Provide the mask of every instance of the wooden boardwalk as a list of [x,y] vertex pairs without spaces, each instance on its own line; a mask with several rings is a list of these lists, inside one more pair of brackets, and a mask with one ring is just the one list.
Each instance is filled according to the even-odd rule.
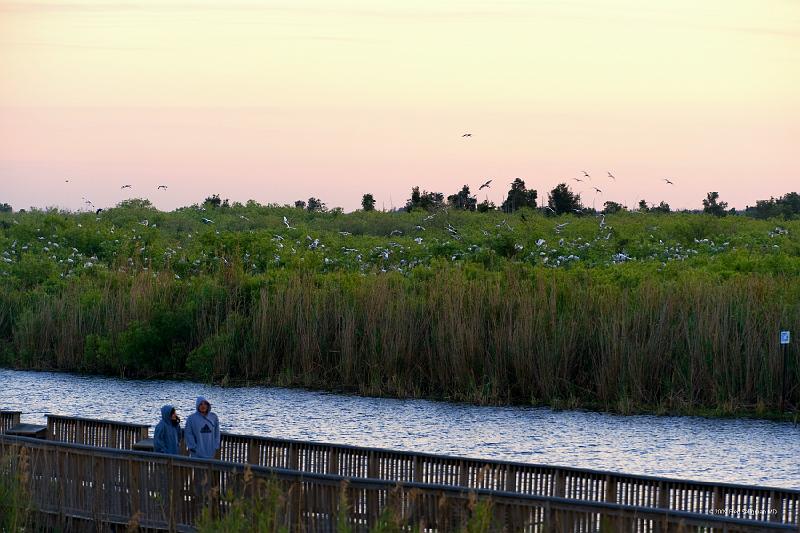
[[[351,519],[354,529],[366,531],[391,501],[400,501],[398,509],[409,523],[438,524],[431,530],[444,531],[465,518],[471,494],[492,499],[497,531],[598,531],[608,520],[628,531],[671,531],[683,524],[693,530],[704,526],[706,531],[748,531],[777,530],[800,531],[800,491],[739,485],[696,482],[571,468],[472,459],[340,445],[224,434],[220,461],[204,461],[129,451],[137,438],[147,434],[147,426],[56,416],[49,416],[47,437],[65,442],[0,437],[0,446],[7,453],[23,444],[29,450],[36,475],[31,479],[49,480],[33,490],[48,512],[80,518],[102,517],[107,522],[125,523],[138,512],[150,527],[174,530],[188,528],[195,522],[198,505],[195,480],[203,478],[222,490],[238,486],[246,462],[259,479],[276,475],[283,488],[300,494],[296,509],[287,511],[286,519],[293,530],[326,531],[335,518],[342,481],[346,481],[349,502],[353,502]],[[53,480],[75,492],[62,492],[60,502],[52,492]],[[442,497],[454,507],[441,515],[435,502]],[[727,510],[738,515],[720,516],[713,510]],[[225,502],[217,502],[221,513]],[[99,489],[106,495],[96,498]]]

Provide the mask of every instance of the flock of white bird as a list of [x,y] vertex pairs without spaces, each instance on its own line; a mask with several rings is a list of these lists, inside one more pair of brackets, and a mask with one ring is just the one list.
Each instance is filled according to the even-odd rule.
[[[357,235],[343,229],[318,230],[294,226],[288,216],[280,214],[277,222],[252,223],[250,218],[233,210],[217,223],[205,217],[180,234],[174,228],[176,220],[156,224],[148,218],[119,228],[112,222],[113,216],[65,216],[58,230],[52,222],[43,229],[43,219],[37,213],[11,215],[12,224],[0,230],[0,276],[14,275],[16,266],[28,260],[51,261],[60,277],[69,278],[87,270],[114,269],[125,272],[165,272],[179,278],[211,272],[234,263],[254,274],[276,269],[303,267],[322,271],[395,272],[406,273],[439,260],[455,263],[471,262],[486,263],[498,258],[552,268],[567,267],[579,263],[588,266],[614,265],[634,261],[653,261],[663,267],[674,261],[685,261],[695,256],[720,254],[736,248],[728,241],[717,244],[709,237],[682,244],[667,236],[657,237],[659,227],[653,226],[643,242],[618,244],[615,230],[601,214],[591,226],[584,219],[554,223],[549,230],[543,228],[544,217],[532,225],[515,217],[513,226],[507,218],[478,230],[472,223],[461,230],[445,208],[425,215],[417,222],[399,219],[404,226],[381,235]],[[788,229],[776,227],[764,236],[760,249],[779,249],[779,239],[788,235]],[[753,243],[739,243],[745,248]]]

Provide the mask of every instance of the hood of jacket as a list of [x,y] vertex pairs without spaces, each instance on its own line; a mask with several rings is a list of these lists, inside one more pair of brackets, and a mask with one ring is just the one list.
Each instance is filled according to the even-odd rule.
[[161,413],[162,419],[165,423],[170,424],[172,423],[171,416],[172,411],[174,410],[174,406],[168,404],[161,407]]
[[203,396],[198,396],[196,400],[196,408],[199,413],[199,407],[202,402],[205,402],[209,404],[208,412],[210,413],[211,411],[211,405],[209,401]]

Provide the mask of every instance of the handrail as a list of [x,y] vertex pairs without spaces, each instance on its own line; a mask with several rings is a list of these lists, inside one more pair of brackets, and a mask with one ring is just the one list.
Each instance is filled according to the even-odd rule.
[[[491,531],[597,530],[600,524],[609,524],[614,530],[647,531],[656,529],[675,531],[686,526],[729,531],[796,531],[796,526],[772,522],[759,522],[728,516],[677,511],[668,511],[616,503],[594,502],[483,489],[469,490],[450,486],[422,483],[404,483],[245,465],[228,462],[106,448],[0,435],[0,456],[13,458],[10,464],[24,464],[32,497],[39,512],[50,517],[54,525],[69,519],[122,524],[134,517],[141,527],[174,531],[194,527],[201,507],[209,507],[213,515],[224,513],[229,504],[215,496],[228,492],[247,499],[263,497],[248,479],[277,484],[286,498],[280,498],[275,521],[293,530],[332,531],[340,518],[359,531],[373,527],[387,507],[394,509],[398,519],[408,526],[424,525],[435,530],[446,531],[462,527],[476,498],[491,500]],[[340,505],[345,494],[347,505]],[[14,463],[14,457],[25,459]]]
[[[350,478],[365,478],[406,483],[425,483],[473,489],[484,489],[547,497],[560,497],[588,502],[600,502],[638,506],[661,510],[703,513],[726,509],[734,512],[745,510],[753,512],[752,520],[800,525],[800,490],[727,483],[697,481],[578,468],[450,456],[339,444],[321,443],[279,438],[223,433],[220,454],[221,460],[273,468],[281,468],[309,473],[338,475]],[[130,449],[136,441],[129,438],[123,445],[109,437],[117,426],[147,427],[142,425],[50,415],[47,426],[56,421],[65,426],[91,423],[101,438],[79,440],[76,436],[85,434],[76,429],[65,431],[55,440]],[[104,432],[96,428],[104,423],[109,429]],[[138,436],[146,438],[146,429]]]
[[800,525],[800,490],[727,483],[697,481],[578,468],[439,455],[427,453],[309,442],[289,439],[238,435],[223,433],[220,456],[223,460],[248,463],[273,468],[289,468],[307,472],[337,474],[349,477],[373,478],[406,483],[413,482],[440,484],[476,489],[500,490],[522,494],[639,506],[655,509],[706,513],[718,510],[751,511],[755,520]]
[[135,443],[148,437],[149,426],[145,424],[138,424],[122,422],[47,414],[47,436],[48,440],[123,449],[131,449]]
[[87,422],[96,423],[100,422],[105,423],[114,424],[115,426],[135,428],[147,428],[151,427],[147,424],[112,420],[91,418],[87,417],[81,417],[48,413],[49,414],[44,415],[48,418]]

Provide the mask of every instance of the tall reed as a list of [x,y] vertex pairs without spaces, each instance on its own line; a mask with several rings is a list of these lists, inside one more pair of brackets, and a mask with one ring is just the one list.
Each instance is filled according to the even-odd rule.
[[[0,290],[0,327],[6,362],[18,367],[102,372],[130,376],[193,374],[203,379],[266,383],[346,390],[372,395],[440,398],[478,403],[579,405],[622,411],[643,409],[687,412],[702,409],[732,412],[779,406],[784,363],[778,343],[778,331],[800,323],[800,287],[792,276],[746,274],[721,281],[696,275],[649,280],[627,285],[593,277],[590,271],[531,270],[510,268],[500,273],[438,267],[408,278],[393,274],[364,276],[348,273],[304,273],[261,279],[230,275],[177,281],[168,276],[110,274],[100,281],[79,280],[54,293],[36,292],[24,296]],[[788,403],[795,405],[800,401],[800,367],[795,349],[786,367]]]

